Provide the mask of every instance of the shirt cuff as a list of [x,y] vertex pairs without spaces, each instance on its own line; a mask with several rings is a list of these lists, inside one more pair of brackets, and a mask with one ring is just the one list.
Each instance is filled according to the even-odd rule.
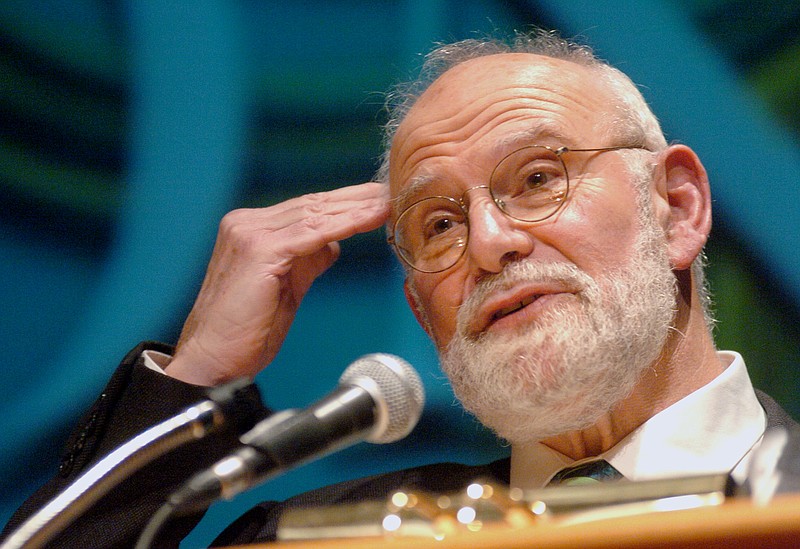
[[152,350],[144,350],[142,354],[144,365],[148,368],[158,373],[166,375],[165,369],[170,363],[172,359],[171,355]]

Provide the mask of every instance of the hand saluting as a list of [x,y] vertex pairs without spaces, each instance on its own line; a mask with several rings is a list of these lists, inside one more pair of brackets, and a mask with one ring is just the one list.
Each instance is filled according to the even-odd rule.
[[275,357],[283,342],[301,301],[314,280],[335,262],[340,252],[338,241],[380,227],[388,217],[388,186],[377,183],[365,183],[331,191],[305,195],[266,208],[233,210],[222,219],[214,249],[202,287],[182,331],[174,358],[166,369],[168,375],[197,385],[215,385],[240,376],[253,377]]

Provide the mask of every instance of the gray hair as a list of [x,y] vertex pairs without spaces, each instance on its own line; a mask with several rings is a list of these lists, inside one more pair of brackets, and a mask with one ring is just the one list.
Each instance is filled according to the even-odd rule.
[[[417,79],[397,86],[387,94],[386,107],[388,119],[384,127],[384,151],[374,180],[388,184],[390,169],[390,151],[397,129],[420,97],[431,84],[450,69],[464,62],[486,56],[508,53],[529,53],[571,62],[595,71],[601,84],[609,91],[614,102],[611,106],[611,118],[608,122],[608,137],[620,144],[641,146],[655,153],[667,147],[667,142],[657,119],[637,87],[626,74],[597,57],[590,47],[562,38],[557,32],[534,28],[531,32],[516,32],[508,39],[489,38],[464,40],[448,44],[440,44],[426,56]],[[699,299],[709,330],[713,330],[712,301],[705,274],[706,256],[702,251],[693,263],[691,268]],[[632,171],[642,173],[641,155],[631,150]],[[652,167],[648,164],[649,178],[638,179],[647,186],[652,178]]]
[[[635,180],[637,189],[637,202],[640,224],[653,223],[646,218],[652,219],[655,215],[649,189],[653,176],[653,165],[651,161],[652,155],[642,150],[630,150],[622,152],[626,159],[628,170]],[[716,320],[713,313],[713,301],[705,270],[707,265],[707,258],[705,251],[701,251],[690,266],[697,292],[698,301],[701,306],[707,328],[712,334],[716,324]]]

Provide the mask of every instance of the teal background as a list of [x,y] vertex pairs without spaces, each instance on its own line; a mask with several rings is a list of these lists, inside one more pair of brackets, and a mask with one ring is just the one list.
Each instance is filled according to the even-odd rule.
[[[719,346],[742,351],[755,381],[798,417],[800,262],[798,239],[800,151],[796,140],[800,126],[800,5],[793,1],[687,0],[598,1],[372,0],[281,2],[265,1],[6,0],[0,4],[0,300],[0,344],[4,363],[0,380],[0,517],[4,522],[24,497],[55,470],[59,447],[76,418],[94,399],[124,353],[143,338],[174,342],[200,284],[221,215],[233,207],[269,205],[290,196],[369,180],[379,157],[382,95],[395,81],[408,79],[432,43],[537,24],[580,37],[639,83],[671,139],[689,144],[701,155],[711,176],[716,212],[709,273],[717,305]],[[257,380],[273,408],[305,406],[331,389],[348,363],[367,352],[384,351],[403,356],[418,368],[426,384],[428,403],[419,428],[405,441],[386,446],[360,445],[285,475],[230,502],[218,503],[185,545],[200,546],[251,504],[346,478],[442,459],[481,463],[508,451],[461,411],[436,366],[435,353],[404,304],[401,272],[378,231],[344,242],[342,258],[309,293],[281,354]]]

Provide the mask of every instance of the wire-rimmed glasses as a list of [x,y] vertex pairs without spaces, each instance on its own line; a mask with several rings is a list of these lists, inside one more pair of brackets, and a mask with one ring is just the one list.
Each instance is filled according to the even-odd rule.
[[388,239],[404,262],[417,271],[428,273],[440,272],[448,269],[457,263],[466,249],[469,235],[468,207],[463,200],[467,192],[480,188],[487,188],[493,201],[504,214],[516,220],[526,222],[540,222],[554,215],[566,201],[569,191],[569,175],[563,155],[569,152],[605,152],[626,149],[646,149],[641,146],[625,146],[573,149],[562,147],[555,148],[543,145],[529,145],[516,150],[502,158],[491,174],[488,185],[480,185],[466,190],[459,199],[446,196],[429,196],[413,203],[400,214],[394,224],[392,233]]

